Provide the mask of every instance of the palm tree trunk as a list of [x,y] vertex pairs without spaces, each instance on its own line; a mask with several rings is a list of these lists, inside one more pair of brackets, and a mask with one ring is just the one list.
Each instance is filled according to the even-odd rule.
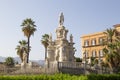
[[114,72],[113,71],[113,68],[111,64],[112,63],[108,63],[109,67],[110,67],[110,71]]
[[45,62],[47,59],[47,47],[45,47]]
[[30,44],[30,37],[28,37],[28,48],[27,59],[27,63],[29,63],[29,56]]

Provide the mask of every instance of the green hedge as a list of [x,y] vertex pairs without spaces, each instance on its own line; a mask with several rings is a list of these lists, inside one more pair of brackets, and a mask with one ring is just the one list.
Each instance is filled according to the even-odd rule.
[[92,75],[87,75],[88,80],[120,80],[120,75],[118,74],[98,74],[100,75],[90,74]]
[[56,74],[54,75],[19,75],[15,76],[11,75],[9,76],[3,76],[5,75],[1,76],[0,75],[0,80],[120,80],[120,75],[116,74],[118,75],[113,74],[115,75],[106,75],[108,74],[104,75],[97,75],[93,74],[84,76],[86,75],[78,75],[80,76],[75,75],[63,74]]

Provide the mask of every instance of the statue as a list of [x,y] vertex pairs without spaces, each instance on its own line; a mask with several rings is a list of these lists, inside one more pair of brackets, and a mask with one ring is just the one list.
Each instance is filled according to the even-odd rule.
[[52,44],[52,34],[50,32],[49,37],[49,43],[48,43],[50,47]]
[[23,58],[22,56],[23,62],[21,64],[21,69],[26,69],[27,63],[27,54],[24,50],[23,54]]
[[71,33],[70,38],[70,42],[73,43],[73,37]]
[[52,42],[52,34],[50,33],[49,37],[49,41]]
[[59,24],[62,25],[63,25],[64,21],[64,17],[63,13],[60,13]]
[[59,59],[59,55],[60,51],[58,47],[56,49],[55,60],[56,61],[60,60]]
[[24,50],[23,57],[23,64],[26,64],[27,62],[27,54]]
[[67,31],[64,30],[63,33],[63,38],[66,39]]

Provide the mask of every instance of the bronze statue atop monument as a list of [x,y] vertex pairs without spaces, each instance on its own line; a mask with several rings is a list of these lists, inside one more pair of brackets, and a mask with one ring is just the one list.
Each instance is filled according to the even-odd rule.
[[63,26],[64,20],[64,16],[62,11],[60,14],[59,21],[59,25],[62,26]]

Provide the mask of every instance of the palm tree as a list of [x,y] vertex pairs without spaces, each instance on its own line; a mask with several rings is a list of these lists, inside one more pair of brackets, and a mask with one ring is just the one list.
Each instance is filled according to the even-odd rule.
[[23,54],[24,50],[27,54],[28,51],[28,48],[26,40],[21,40],[23,41],[19,41],[19,46],[18,44],[16,48],[15,48],[17,51],[17,56],[18,54],[20,58],[23,63]]
[[107,29],[104,33],[106,36],[106,40],[104,41],[106,44],[110,44],[114,42],[116,37],[115,36],[116,30],[111,28]]
[[112,71],[112,69],[114,64],[113,59],[113,49],[114,51],[113,46],[113,40],[115,39],[113,39],[115,32],[115,30],[110,28],[111,29],[108,29],[104,32],[106,36],[106,41],[104,42],[105,46],[105,48],[103,50],[105,54],[104,57],[105,55],[105,62],[108,63],[108,64]]
[[106,32],[104,32],[106,36],[106,41],[104,43],[105,48],[103,50],[105,54],[104,56],[105,58],[105,62],[108,64],[112,71],[116,68],[118,68],[119,65],[117,64],[120,64],[120,53],[119,52],[120,48],[120,44],[119,39],[116,35],[115,37],[116,31],[115,29],[110,29],[112,28],[108,29],[107,28]]
[[45,35],[42,35],[41,43],[44,45],[45,51],[45,61],[47,58],[47,48],[49,44],[48,43],[49,39],[49,35],[47,34],[43,34]]
[[30,18],[28,18],[23,21],[21,26],[23,26],[22,29],[22,30],[24,33],[24,34],[27,38],[28,43],[28,47],[27,60],[27,64],[29,61],[29,54],[30,50],[29,52],[30,43],[30,39],[31,35],[34,35],[34,33],[36,30],[35,26],[36,28],[35,22]]

